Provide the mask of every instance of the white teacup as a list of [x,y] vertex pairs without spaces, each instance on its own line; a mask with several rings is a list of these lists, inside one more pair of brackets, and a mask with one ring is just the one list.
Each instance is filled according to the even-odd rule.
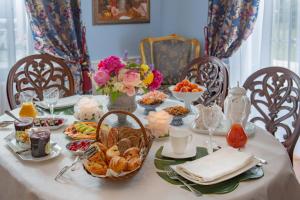
[[172,131],[170,134],[171,145],[174,153],[177,154],[181,154],[185,153],[186,150],[188,145],[192,140],[192,134],[190,133],[176,131]]

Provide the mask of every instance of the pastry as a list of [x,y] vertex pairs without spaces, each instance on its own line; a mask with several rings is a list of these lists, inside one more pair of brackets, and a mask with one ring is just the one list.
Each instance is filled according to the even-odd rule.
[[105,163],[106,158],[105,153],[98,149],[98,150],[87,159],[90,161],[97,162],[104,161]]
[[127,166],[126,170],[128,171],[132,171],[140,167],[141,165],[141,159],[138,157],[132,157],[132,158],[128,160],[127,165]]
[[127,166],[127,162],[125,158],[119,156],[114,156],[111,160],[110,159],[109,168],[118,173],[120,173],[125,170]]
[[134,157],[139,157],[139,155],[140,149],[136,147],[133,147],[128,149],[124,152],[123,156],[127,159],[125,160],[128,160]]
[[107,144],[108,148],[109,148],[117,144],[118,140],[118,129],[116,128],[111,128],[108,134],[107,140]]
[[94,146],[99,150],[100,150],[105,153],[107,151],[107,147],[103,144],[99,142],[93,142],[95,143],[91,144],[91,147]]
[[120,140],[117,144],[119,150],[121,154],[122,155],[125,151],[131,147],[132,147],[132,143],[130,139],[126,138],[124,138]]
[[88,171],[93,174],[100,175],[105,175],[107,171],[107,164],[103,161],[99,162],[87,161],[88,162],[84,162],[84,165],[87,170]]
[[119,156],[120,154],[120,152],[117,145],[115,145],[111,147],[106,151],[106,157],[107,161],[109,161],[115,156]]

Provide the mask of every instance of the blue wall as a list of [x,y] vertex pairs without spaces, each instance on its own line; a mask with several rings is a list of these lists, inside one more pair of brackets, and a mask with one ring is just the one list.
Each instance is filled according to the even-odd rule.
[[83,20],[87,29],[87,40],[90,56],[92,61],[98,60],[109,55],[118,55],[122,56],[124,51],[128,50],[130,56],[138,56],[139,54],[138,48],[140,40],[146,37],[153,36],[161,36],[173,33],[181,34],[181,35],[189,37],[194,37],[200,40],[202,46],[203,42],[203,28],[207,20],[207,0],[151,0],[151,23],[145,24],[106,25],[92,25],[92,0],[86,0],[81,2]]

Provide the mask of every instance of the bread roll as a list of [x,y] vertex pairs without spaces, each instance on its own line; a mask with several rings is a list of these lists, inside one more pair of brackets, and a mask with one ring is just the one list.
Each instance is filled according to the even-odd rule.
[[109,168],[116,172],[116,173],[120,173],[125,170],[127,166],[127,162],[125,158],[119,156],[115,156],[110,160],[109,167]]
[[135,170],[141,166],[141,159],[138,157],[132,157],[132,158],[128,160],[127,165],[126,171],[131,171]]
[[111,128],[108,134],[107,143],[108,148],[109,148],[117,144],[118,140],[118,129],[116,128]]
[[84,165],[87,170],[88,171],[93,174],[100,175],[105,175],[107,171],[107,166],[105,162],[103,161],[99,162],[87,161],[83,163],[85,164]]
[[113,158],[111,157],[118,156],[120,155],[120,153],[117,145],[115,145],[111,147],[106,151],[106,159],[108,162]]
[[124,138],[120,140],[117,144],[119,150],[121,154],[122,156],[124,152],[131,147],[132,147],[132,145],[131,141],[127,138]]
[[128,149],[124,152],[123,156],[127,159],[125,160],[128,160],[134,157],[139,157],[139,155],[140,149],[136,147],[132,147]]

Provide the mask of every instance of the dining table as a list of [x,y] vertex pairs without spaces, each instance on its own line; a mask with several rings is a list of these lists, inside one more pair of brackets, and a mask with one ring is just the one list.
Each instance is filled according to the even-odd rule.
[[[249,152],[258,157],[266,160],[267,164],[263,165],[264,176],[259,179],[241,182],[235,190],[229,193],[223,194],[205,194],[199,197],[195,196],[193,193],[183,189],[178,186],[170,184],[157,175],[154,163],[155,153],[160,147],[169,142],[169,138],[158,140],[154,140],[152,146],[142,167],[136,175],[126,180],[119,181],[105,180],[90,176],[83,168],[82,164],[78,163],[73,170],[67,171],[57,182],[54,178],[63,167],[72,163],[75,158],[66,148],[66,144],[71,141],[63,132],[66,126],[73,123],[76,119],[71,115],[65,115],[61,113],[59,115],[67,120],[65,125],[61,128],[51,132],[51,140],[57,143],[62,149],[61,154],[57,157],[53,159],[41,162],[22,161],[8,146],[4,138],[15,131],[13,124],[5,128],[0,128],[0,200],[12,200],[16,199],[29,200],[41,199],[58,200],[68,199],[77,200],[109,200],[124,199],[128,200],[155,199],[167,199],[171,200],[188,199],[198,199],[209,200],[213,199],[232,200],[295,200],[300,198],[300,186],[295,176],[291,162],[285,149],[280,142],[263,128],[255,126],[255,133],[249,138],[245,147],[242,151]],[[180,131],[189,132],[193,135],[193,139],[190,145],[195,146],[205,146],[205,142],[209,135],[192,132],[191,125],[196,115],[192,113],[183,119],[184,125],[177,127],[171,127]],[[170,106],[183,105],[182,102],[172,99],[167,99],[157,110]],[[142,109],[139,105],[134,113],[145,125],[147,122],[143,108]],[[226,137],[222,136],[214,136],[214,140],[222,147],[227,147]],[[99,95],[94,97],[102,104],[105,110],[109,99],[105,96]],[[113,123],[117,119],[114,115],[105,119],[105,123]],[[8,115],[1,115],[0,121],[11,120]],[[11,110],[14,114],[18,115],[19,109]]]

